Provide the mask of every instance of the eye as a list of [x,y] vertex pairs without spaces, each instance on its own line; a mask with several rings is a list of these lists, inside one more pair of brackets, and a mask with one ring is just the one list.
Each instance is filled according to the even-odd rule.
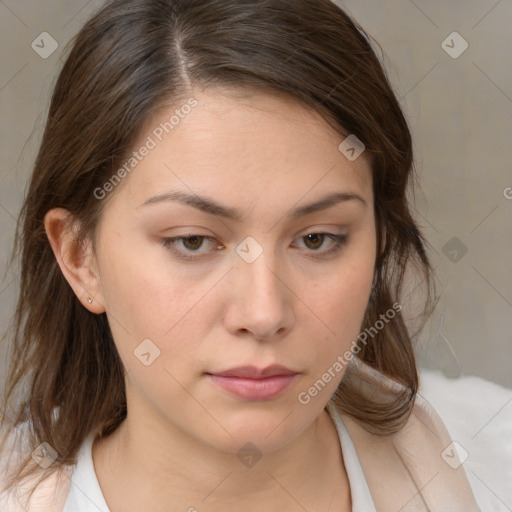
[[[329,233],[310,233],[300,238],[306,241],[306,246],[311,249],[316,253],[317,252],[323,256],[328,256],[337,253],[346,243],[348,239],[348,235],[340,235]],[[323,251],[317,250],[323,245],[326,240],[331,240],[331,248]]]
[[[191,260],[199,258],[196,256],[191,256],[187,255],[187,252],[197,252],[202,255],[204,252],[199,253],[198,249],[202,247],[204,240],[208,240],[214,246],[215,239],[212,237],[201,235],[195,235],[191,234],[186,236],[168,238],[162,239],[162,244],[168,249],[175,253],[179,258]],[[182,242],[184,249],[176,249],[178,242]],[[222,246],[217,246],[218,249],[222,248]]]

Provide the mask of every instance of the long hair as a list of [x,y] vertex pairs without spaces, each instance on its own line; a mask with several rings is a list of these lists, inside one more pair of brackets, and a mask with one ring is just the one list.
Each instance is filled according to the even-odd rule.
[[[74,462],[79,448],[90,431],[108,435],[127,417],[124,372],[105,314],[95,315],[84,308],[63,276],[46,235],[43,218],[50,209],[60,207],[68,210],[81,226],[78,241],[93,235],[107,198],[99,202],[93,191],[102,187],[128,155],[145,122],[157,109],[183,101],[192,86],[219,86],[285,94],[320,113],[344,137],[352,134],[365,144],[366,155],[371,158],[377,234],[376,282],[361,328],[377,330],[369,341],[361,346],[356,358],[400,385],[400,389],[386,402],[366,390],[354,365],[350,364],[335,395],[337,406],[372,431],[384,436],[400,429],[408,418],[419,386],[412,336],[400,311],[379,330],[374,327],[384,313],[400,301],[404,275],[409,262],[415,261],[427,284],[432,280],[425,242],[411,214],[406,194],[414,172],[411,134],[399,104],[368,35],[345,12],[329,0],[294,0],[292,9],[288,0],[113,0],[98,10],[70,43],[70,49],[54,89],[42,140],[18,223],[13,256],[21,261],[19,296],[10,338],[11,356],[4,399],[2,424],[12,429],[24,422],[29,422],[31,449],[46,441],[59,455],[47,472]],[[21,463],[12,482],[37,470],[29,455]]]

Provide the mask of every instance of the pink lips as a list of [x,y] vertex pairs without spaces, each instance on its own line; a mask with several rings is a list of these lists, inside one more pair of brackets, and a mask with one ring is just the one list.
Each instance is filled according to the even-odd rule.
[[273,365],[263,369],[252,366],[246,366],[234,368],[221,372],[213,374],[207,374],[215,384],[227,391],[243,399],[251,401],[260,401],[269,400],[278,396],[292,383],[297,373],[281,365]]

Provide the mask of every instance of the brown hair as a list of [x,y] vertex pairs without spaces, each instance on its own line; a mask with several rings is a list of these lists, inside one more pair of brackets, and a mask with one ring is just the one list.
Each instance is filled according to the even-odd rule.
[[[12,353],[3,407],[11,427],[29,421],[31,449],[46,441],[59,453],[49,471],[73,462],[81,444],[91,431],[107,435],[116,429],[126,416],[124,372],[105,314],[95,315],[84,308],[63,276],[48,241],[43,222],[46,213],[57,206],[68,210],[81,227],[77,240],[92,236],[106,201],[99,201],[92,192],[103,185],[124,160],[145,122],[155,110],[185,97],[191,85],[220,86],[286,94],[320,113],[342,135],[355,134],[366,146],[365,156],[371,159],[378,241],[375,285],[362,326],[370,329],[399,300],[407,264],[415,259],[427,283],[433,282],[425,242],[410,213],[406,193],[413,171],[412,141],[408,125],[368,36],[356,22],[329,0],[294,0],[292,9],[287,0],[113,0],[99,10],[77,34],[54,89],[45,130],[18,224],[13,258],[21,257],[20,291],[13,326]],[[417,392],[418,380],[412,337],[400,312],[359,351],[357,359],[402,385],[390,400],[383,402],[361,387],[361,378],[350,364],[336,394],[338,407],[361,422],[368,430],[384,435],[400,430],[408,418]],[[27,385],[12,413],[6,412],[23,380]],[[19,468],[16,478],[33,473],[29,455]]]

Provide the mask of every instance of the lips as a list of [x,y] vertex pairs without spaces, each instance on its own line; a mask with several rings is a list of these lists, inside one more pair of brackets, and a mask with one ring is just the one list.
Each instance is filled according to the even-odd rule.
[[259,368],[252,366],[242,366],[211,374],[207,374],[213,383],[231,394],[248,401],[259,401],[270,400],[280,395],[291,385],[298,373],[281,365],[272,365],[265,368]]
[[259,379],[276,376],[284,376],[295,375],[297,373],[281,365],[272,365],[262,369],[260,369],[254,366],[243,366],[212,374],[222,377],[233,377],[253,379]]

